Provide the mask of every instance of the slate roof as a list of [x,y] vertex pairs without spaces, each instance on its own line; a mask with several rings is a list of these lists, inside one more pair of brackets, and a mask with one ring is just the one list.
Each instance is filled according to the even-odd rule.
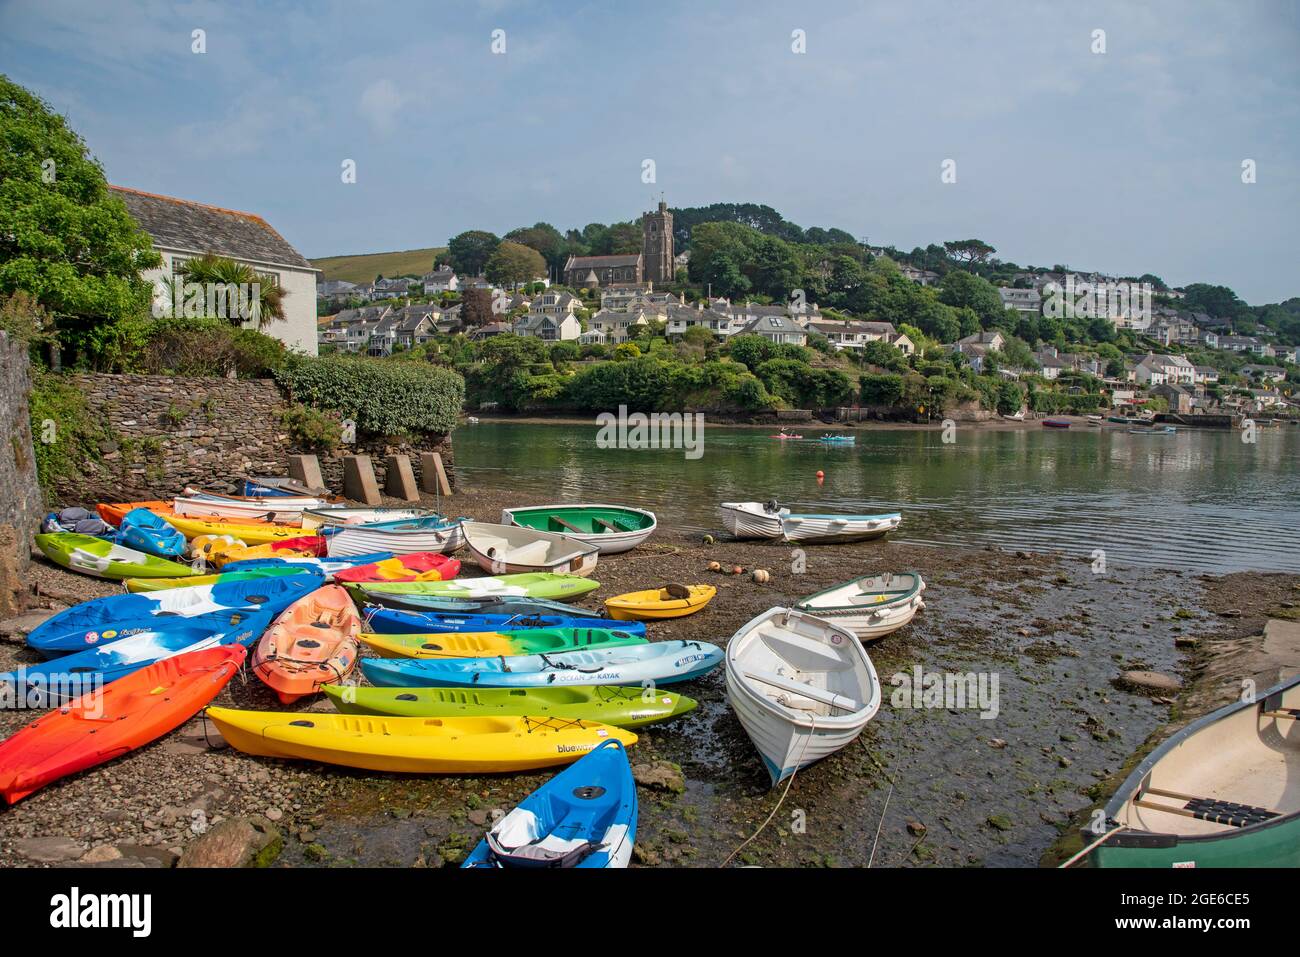
[[602,267],[633,266],[640,263],[642,258],[640,253],[634,254],[576,257],[570,257],[565,267],[565,271],[581,268]]
[[262,218],[252,214],[110,185],[110,191],[124,202],[129,213],[158,246],[198,253],[211,252],[227,257],[320,272]]

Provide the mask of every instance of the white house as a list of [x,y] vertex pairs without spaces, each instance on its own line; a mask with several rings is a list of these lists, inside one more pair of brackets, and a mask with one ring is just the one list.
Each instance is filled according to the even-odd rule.
[[1134,371],[1136,380],[1140,385],[1148,386],[1168,384],[1175,385],[1193,385],[1195,381],[1195,367],[1186,357],[1179,355],[1159,355],[1149,354],[1136,364]]
[[185,262],[212,253],[254,267],[262,281],[282,289],[285,320],[268,323],[262,331],[284,342],[291,349],[313,355],[317,353],[317,279],[320,272],[259,215],[110,185],[111,193],[122,200],[131,216],[151,239],[163,262],[161,267],[145,271],[141,276],[157,286],[170,285],[175,279],[183,279]]
[[459,280],[454,270],[447,268],[442,268],[429,273],[422,277],[424,295],[431,295],[458,290],[460,286]]
[[743,327],[740,334],[751,334],[758,335],[775,343],[806,345],[807,335],[803,327],[786,315],[768,315],[756,318]]
[[1042,307],[1042,297],[1038,289],[1032,288],[999,288],[998,292],[1004,308],[1010,308],[1027,315],[1037,315],[1041,313]]

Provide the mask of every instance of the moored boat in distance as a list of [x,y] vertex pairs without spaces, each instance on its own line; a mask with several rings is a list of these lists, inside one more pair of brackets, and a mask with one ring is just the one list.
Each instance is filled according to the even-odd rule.
[[1142,435],[1168,435],[1177,433],[1176,427],[1166,425],[1143,428],[1129,428],[1129,434]]
[[726,653],[726,682],[729,702],[761,757],[774,786],[797,771],[845,747],[855,739],[879,709],[882,695],[879,680],[870,658],[854,634],[843,627],[791,608],[770,608],[741,627],[728,643]]
[[501,523],[561,534],[594,546],[603,554],[615,554],[633,549],[646,540],[657,528],[655,513],[646,510],[623,506],[600,504],[557,505],[502,509]]
[[1202,717],[1163,742],[1134,769],[1106,806],[1098,831],[1084,830],[1085,845],[1106,838],[1086,856],[1093,867],[1300,867],[1300,675],[1245,701],[1235,702]]
[[1067,420],[1055,419],[1043,419],[1041,425],[1046,428],[1063,429],[1069,429],[1072,423]]

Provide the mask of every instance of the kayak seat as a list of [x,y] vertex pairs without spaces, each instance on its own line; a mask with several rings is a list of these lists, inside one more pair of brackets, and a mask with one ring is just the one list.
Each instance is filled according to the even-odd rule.
[[576,866],[593,853],[604,848],[605,844],[588,841],[563,849],[546,848],[538,844],[528,844],[512,849],[505,848],[492,832],[488,832],[486,838],[492,859],[503,867],[531,868],[571,868]]

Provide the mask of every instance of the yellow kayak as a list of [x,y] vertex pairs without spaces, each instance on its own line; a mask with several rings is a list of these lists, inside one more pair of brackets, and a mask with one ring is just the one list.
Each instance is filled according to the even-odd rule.
[[291,713],[246,711],[211,706],[206,712],[228,743],[242,752],[276,758],[296,758],[375,771],[478,774],[525,770],[570,764],[607,739],[617,739],[626,747],[636,743],[637,735],[626,730],[593,722],[541,717],[481,717],[447,718],[395,717],[314,712]]
[[162,513],[162,518],[190,539],[202,535],[227,535],[238,539],[248,545],[257,545],[301,537],[310,533],[304,531],[302,527],[267,523],[259,524],[246,524],[188,517]]
[[[618,620],[648,620],[678,618],[697,612],[707,605],[716,594],[715,586],[698,584],[689,586],[668,586],[664,588],[627,593],[609,598],[605,604],[611,617]],[[678,596],[684,590],[684,595]]]

